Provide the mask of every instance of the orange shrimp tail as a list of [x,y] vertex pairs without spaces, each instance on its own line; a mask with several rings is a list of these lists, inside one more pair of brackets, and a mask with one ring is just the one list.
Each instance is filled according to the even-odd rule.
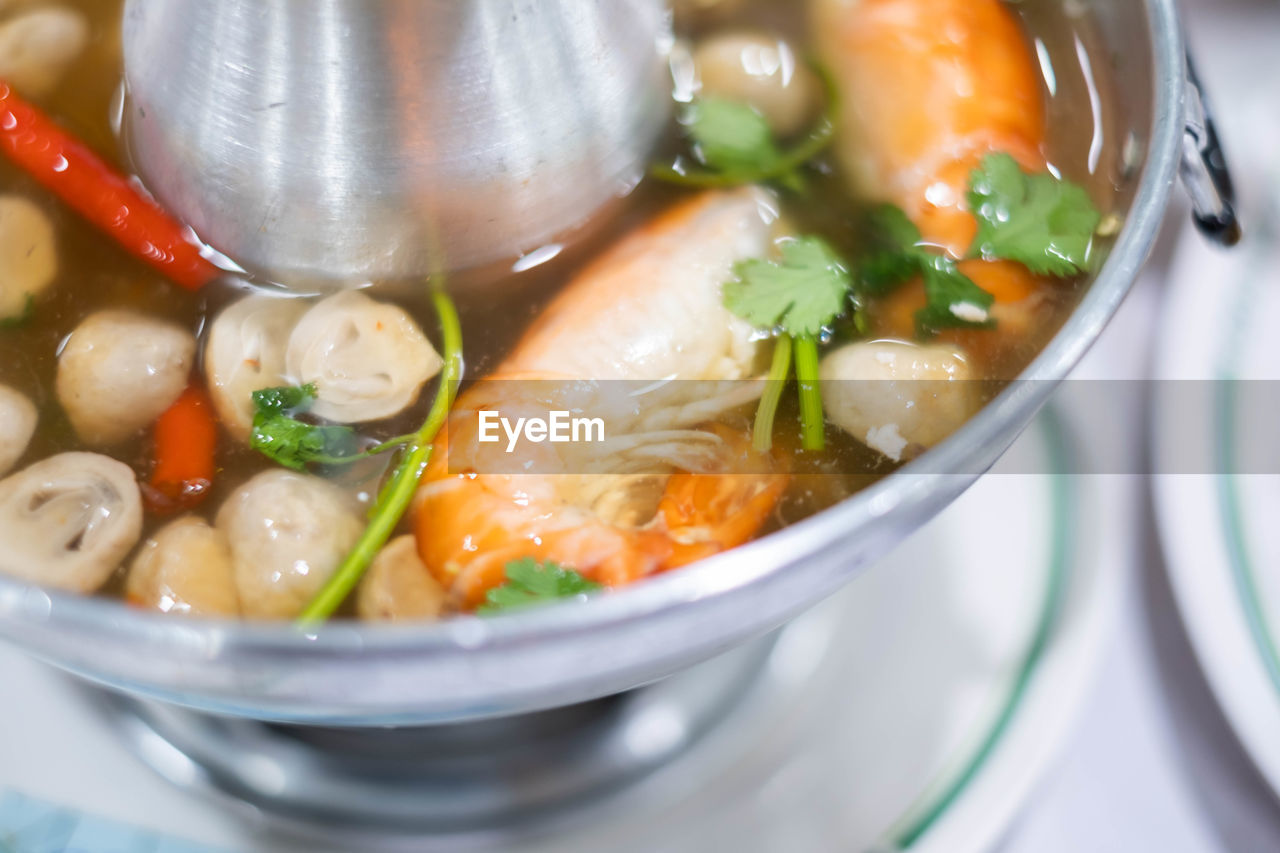
[[[1046,284],[1020,264],[1004,261],[966,260],[958,264],[959,270],[996,299],[991,314],[998,324],[995,329],[952,329],[940,331],[938,339],[955,345],[982,365],[989,374],[997,369],[1003,360],[1013,355],[1033,339],[1043,312]],[[908,339],[916,334],[915,314],[927,304],[923,284],[919,279],[908,283],[881,301],[873,310],[876,332],[887,336]]]
[[[675,474],[667,477],[653,517],[640,527],[612,523],[576,501],[564,475],[478,473],[470,470],[449,470],[449,440],[459,441],[472,433],[451,417],[451,429],[438,439],[414,508],[414,527],[420,556],[432,575],[448,589],[452,608],[468,611],[484,603],[488,591],[504,583],[506,563],[525,557],[566,566],[603,585],[622,586],[748,542],[764,526],[787,486],[786,474]],[[714,427],[746,471],[771,469],[773,460],[755,455],[747,438],[728,428]],[[466,412],[471,405],[465,394],[457,411]]]
[[[845,109],[837,153],[855,191],[873,199],[893,202],[904,210],[920,230],[924,240],[961,259],[968,254],[978,229],[966,201],[970,175],[989,152],[1010,153],[1026,170],[1039,171],[1045,167],[1045,102],[1036,62],[1016,15],[1003,0],[813,0],[815,34],[821,55],[833,71]],[[971,260],[959,264],[962,272],[995,297],[996,330],[947,330],[938,337],[956,344],[988,370],[998,369],[1006,356],[1027,346],[1041,329],[1043,297],[1052,286],[1017,264]],[[875,308],[875,331],[890,337],[915,337],[915,313],[925,305],[923,285],[915,280]]]
[[845,108],[837,151],[858,192],[899,204],[920,228],[926,239],[963,254],[975,234],[975,225],[965,210],[964,196],[969,174],[984,154],[994,150],[1007,151],[1030,169],[1044,166],[1044,100],[1035,65],[1016,16],[998,0],[814,0],[815,32],[820,51],[838,83]]
[[741,545],[753,538],[764,525],[786,489],[788,479],[784,476],[769,477],[747,489],[733,480],[746,475],[714,475],[678,474],[670,479],[659,510],[672,539],[672,552],[664,568],[676,568]]

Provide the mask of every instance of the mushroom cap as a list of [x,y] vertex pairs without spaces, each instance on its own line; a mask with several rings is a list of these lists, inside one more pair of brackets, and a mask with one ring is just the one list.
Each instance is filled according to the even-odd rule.
[[786,41],[771,35],[746,31],[736,31],[715,35],[698,44],[693,53],[693,61],[698,75],[701,94],[747,104],[760,113],[776,135],[786,137],[799,132],[811,118],[819,101],[821,87],[817,77]]
[[444,362],[413,319],[399,306],[377,302],[357,291],[345,291],[319,301],[302,317],[290,336],[286,359],[286,373],[299,384],[314,384],[318,393],[311,410],[316,416],[340,423],[360,423],[391,417],[414,404],[423,385],[440,370]]
[[90,39],[89,25],[84,15],[77,11],[58,7],[22,11],[0,25],[0,78],[5,79],[21,93],[29,97],[42,97],[56,88],[70,64],[80,56]]
[[34,404],[22,393],[8,386],[0,385],[0,477],[7,473],[25,452],[34,433],[38,420],[38,413]]
[[360,618],[369,621],[430,621],[439,617],[445,604],[446,592],[443,586],[433,577],[420,557],[414,535],[402,535],[386,545],[369,568],[357,592],[357,612]]
[[221,507],[214,522],[230,541],[235,581],[243,614],[249,618],[285,619],[294,618],[325,583],[360,536],[363,526],[357,503],[337,487],[321,478],[276,468],[256,475],[235,492]]
[[[58,266],[54,228],[49,218],[39,206],[22,196],[0,195],[0,320],[22,317],[30,302],[48,287],[55,279]],[[4,46],[0,45],[0,56]]]
[[852,343],[827,354],[820,366],[823,402],[830,420],[854,437],[897,461],[913,456],[945,439],[977,410],[981,397],[970,365],[958,349],[944,344],[920,345],[904,341],[882,340]]
[[212,322],[204,350],[204,369],[212,400],[221,420],[229,432],[241,441],[248,441],[254,413],[252,392],[285,384],[285,352],[291,331],[311,304],[305,300],[256,294],[241,299],[224,309]]
[[107,309],[90,315],[70,334],[58,359],[56,386],[58,398],[81,440],[91,445],[108,445],[121,442],[156,420],[185,391],[194,359],[196,344],[193,334],[174,324],[126,310]]
[[76,452],[52,456],[0,481],[0,572],[40,584],[81,593],[91,593],[103,585],[137,543],[142,527],[142,500],[133,471],[122,463],[99,454]]
[[230,547],[225,534],[209,525],[204,519],[188,516],[171,522],[144,542],[133,562],[126,583],[125,597],[133,604],[170,613],[197,616],[235,616],[240,612]]

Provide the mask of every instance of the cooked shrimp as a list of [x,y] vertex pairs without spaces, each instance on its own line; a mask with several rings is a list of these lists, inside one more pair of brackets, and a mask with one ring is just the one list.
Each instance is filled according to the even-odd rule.
[[[473,607],[503,578],[506,562],[523,556],[557,562],[607,585],[625,584],[743,543],[760,529],[786,486],[786,477],[753,452],[745,432],[716,422],[760,393],[759,383],[737,381],[755,376],[758,344],[752,329],[722,306],[721,289],[737,260],[766,255],[772,243],[773,198],[757,189],[704,194],[671,210],[629,236],[578,276],[549,306],[491,378],[462,395],[425,476],[416,514],[417,547],[426,566],[449,590],[453,607]],[[486,462],[502,454],[479,443],[478,412],[495,409],[504,416],[547,409],[557,399],[557,408],[602,406],[609,410],[612,446],[594,453],[590,445],[543,444],[519,460],[537,473],[492,473]],[[655,393],[622,405],[610,399],[610,386],[581,383],[569,391],[589,397],[564,403],[565,387],[540,384],[538,380],[655,380]],[[756,470],[761,474],[716,475],[725,470]]]
[[[987,153],[1007,151],[1027,170],[1043,170],[1046,125],[1043,98],[1034,60],[1015,17],[1002,0],[812,0],[813,25],[820,56],[831,71],[844,103],[836,153],[854,189],[866,198],[897,203],[918,226],[926,242],[943,247],[958,258],[965,256],[976,233],[976,222],[967,208],[966,194],[969,175]],[[961,270],[997,298],[992,313],[1000,327],[994,332],[947,333],[971,347],[993,350],[1028,332],[1044,285],[1021,266],[1003,262],[969,261]],[[890,301],[880,316],[887,332],[911,336],[914,311],[925,303],[921,287],[915,284]]]

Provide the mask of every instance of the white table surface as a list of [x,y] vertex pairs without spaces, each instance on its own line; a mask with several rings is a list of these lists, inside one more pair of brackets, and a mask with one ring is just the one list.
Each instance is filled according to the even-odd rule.
[[[1168,584],[1148,502],[1145,525],[1135,533],[1134,558],[1113,650],[1099,673],[1095,689],[1060,763],[1047,777],[1002,846],[1001,853],[1132,853],[1150,850],[1165,853],[1253,853],[1280,849],[1280,802],[1263,782],[1228,726],[1206,684],[1184,632]],[[1219,127],[1228,150],[1242,131],[1235,105],[1264,91],[1280,111],[1280,4],[1258,0],[1200,0],[1184,3],[1190,40],[1201,75],[1219,114]],[[1093,353],[1088,367],[1124,365],[1128,377],[1146,377],[1146,349],[1157,320],[1163,274],[1177,239],[1184,239],[1183,210],[1175,210],[1166,225],[1163,241],[1137,290]],[[1280,139],[1272,147],[1280,158]]]

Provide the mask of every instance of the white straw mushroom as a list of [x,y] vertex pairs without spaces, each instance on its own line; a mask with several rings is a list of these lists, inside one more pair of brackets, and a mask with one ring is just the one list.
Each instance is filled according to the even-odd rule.
[[290,333],[310,304],[303,300],[252,294],[234,303],[222,311],[211,324],[204,351],[204,366],[208,388],[219,417],[229,432],[242,441],[247,441],[251,430],[253,415],[252,392],[285,384],[285,353]]
[[0,321],[22,317],[31,302],[54,281],[58,266],[53,225],[47,215],[35,204],[26,198],[15,195],[0,196]]
[[318,392],[312,411],[316,416],[340,423],[356,423],[378,420],[396,415],[414,403],[423,385],[442,368],[442,359],[414,321],[398,306],[376,302],[358,291],[345,291],[318,302],[304,315],[292,332],[286,356],[286,371],[297,384],[313,384]]
[[431,574],[419,556],[415,536],[403,535],[387,544],[374,561],[360,584],[357,595],[357,612],[360,618],[369,621],[429,621],[439,618],[445,602],[446,592],[442,586]]
[[694,49],[693,60],[700,83],[700,94],[744,103],[759,111],[775,134],[785,137],[804,129],[818,103],[820,86],[816,75],[800,60],[787,42],[771,36],[747,32],[735,32],[715,36],[703,41]]
[[970,364],[956,348],[940,344],[920,345],[901,341],[883,340],[849,344],[825,356],[820,367],[823,400],[830,420],[857,439],[896,461],[911,458],[947,437],[976,411],[980,399]]
[[7,473],[25,452],[34,433],[38,418],[36,407],[26,396],[11,387],[0,385],[0,476]]
[[22,94],[31,97],[42,97],[55,89],[69,66],[81,55],[89,40],[89,25],[83,14],[73,10],[59,7],[49,7],[20,12],[0,25],[0,79],[6,80]]
[[242,613],[249,618],[284,619],[295,617],[324,584],[359,537],[363,527],[358,505],[337,487],[317,477],[278,469],[256,475],[227,500],[218,512],[215,523],[230,542],[236,584]]
[[133,562],[126,583],[125,595],[129,603],[169,613],[196,616],[236,616],[239,610],[230,545],[225,535],[198,517],[185,517],[170,523],[144,542]]
[[192,333],[174,324],[125,310],[104,310],[89,316],[72,332],[59,355],[56,382],[57,397],[80,438],[90,445],[108,445],[122,441],[157,419],[186,389],[194,358],[196,343]]
[[40,584],[86,594],[101,587],[129,553],[141,536],[142,514],[141,495],[131,468],[105,456],[88,453],[64,453],[44,460],[0,481],[0,572]]

